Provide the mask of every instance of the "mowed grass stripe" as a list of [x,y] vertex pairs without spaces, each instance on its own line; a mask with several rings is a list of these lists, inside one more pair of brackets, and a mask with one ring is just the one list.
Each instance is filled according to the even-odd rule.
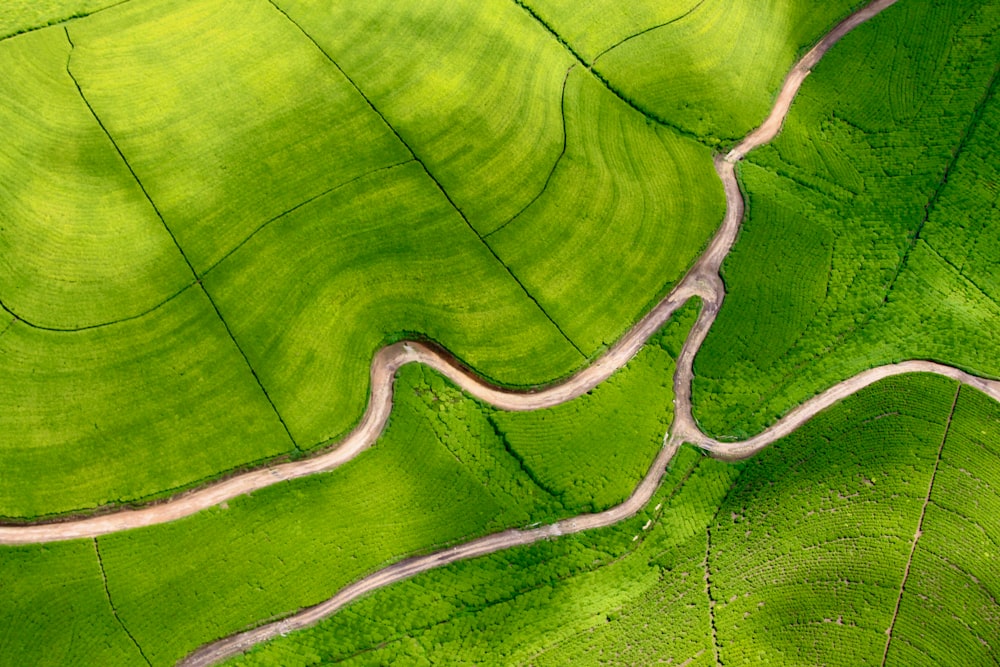
[[363,413],[372,355],[385,343],[409,337],[427,337],[443,345],[476,371],[495,381],[522,387],[547,382],[578,367],[582,358],[559,331],[513,281],[473,231],[469,228],[418,163],[410,162],[393,169],[379,171],[339,188],[269,225],[203,278],[299,443],[314,447],[344,434]]
[[193,282],[150,202],[79,93],[66,67],[72,50],[62,28],[50,28],[0,43],[0,66],[7,73],[0,83],[0,94],[6,102],[0,108],[0,173],[4,174],[0,202],[0,303],[27,323],[54,330],[73,330],[131,318],[153,309]]
[[296,28],[281,17],[267,1],[201,0],[197,2],[157,1],[132,3],[74,22],[72,32],[76,45],[72,69],[91,103],[136,172],[198,272],[206,270],[265,221],[355,176],[408,159],[407,153],[349,84]]

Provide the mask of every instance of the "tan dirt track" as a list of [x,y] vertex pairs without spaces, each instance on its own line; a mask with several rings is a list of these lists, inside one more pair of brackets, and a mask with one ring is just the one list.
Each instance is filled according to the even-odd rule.
[[[692,442],[704,444],[708,450],[721,454],[740,445],[716,443],[702,434],[691,417],[690,400],[691,362],[713,322],[725,293],[718,271],[734,242],[744,214],[744,203],[735,175],[735,163],[749,151],[775,137],[803,80],[822,55],[847,32],[892,4],[897,0],[876,0],[841,22],[797,63],[786,79],[768,118],[724,158],[716,157],[715,167],[724,185],[727,209],[722,225],[703,255],[671,293],[660,302],[596,362],[557,385],[534,391],[511,391],[488,384],[460,365],[447,351],[417,342],[401,342],[379,350],[371,364],[371,397],[360,424],[333,450],[309,459],[270,466],[229,478],[144,508],[121,510],[88,518],[21,525],[0,526],[0,544],[26,544],[95,537],[106,534],[173,521],[282,481],[336,469],[372,445],[380,435],[391,412],[395,372],[404,364],[420,362],[440,372],[470,394],[503,410],[528,411],[554,406],[584,395],[625,365],[682,305],[694,295],[703,298],[703,311],[685,345],[675,379],[678,419],[671,432],[682,433]],[[827,391],[842,396],[853,392],[850,387],[859,380],[851,378]],[[783,420],[789,431],[816,413],[797,409],[794,424]],[[771,429],[753,439],[756,449],[775,439]]]
[[[549,407],[577,397],[603,381],[635,355],[641,347],[690,297],[701,297],[703,308],[681,351],[674,378],[675,414],[669,435],[645,477],[626,501],[602,513],[582,515],[539,528],[503,531],[425,556],[409,558],[380,570],[340,590],[334,597],[286,618],[205,645],[178,663],[186,667],[213,665],[278,636],[316,624],[349,603],[380,588],[437,567],[558,536],[612,525],[634,515],[650,501],[679,446],[686,442],[703,448],[719,459],[734,460],[746,458],[787,435],[834,403],[886,377],[920,371],[942,375],[974,387],[1000,402],[1000,381],[984,379],[955,368],[934,362],[915,360],[870,369],[835,385],[792,410],[777,423],[759,435],[742,442],[724,443],[708,437],[698,427],[691,414],[691,385],[693,361],[720,308],[725,295],[718,269],[735,241],[745,210],[734,167],[749,151],[774,139],[803,80],[827,50],[847,32],[881,12],[898,0],[876,0],[838,24],[832,31],[802,58],[787,77],[769,118],[724,157],[717,157],[714,165],[724,185],[727,204],[725,219],[710,245],[678,286],[597,362],[556,386],[535,392],[517,393],[489,386],[456,365],[447,353],[414,343],[404,343],[382,350],[390,355],[386,383],[400,365],[416,360],[442,372],[469,394],[503,409],[523,411]],[[392,397],[373,391],[373,405],[377,394],[387,413]],[[369,445],[353,444],[353,434],[345,442],[359,451]],[[371,405],[362,424],[375,419]],[[373,366],[373,388],[376,381],[376,362]]]
[[585,394],[626,364],[690,297],[701,297],[703,308],[682,349],[675,376],[675,419],[664,445],[644,479],[625,502],[602,513],[583,515],[534,529],[502,531],[434,554],[402,560],[350,585],[329,600],[284,619],[208,644],[181,661],[181,665],[210,665],[284,633],[313,625],[348,603],[379,588],[436,567],[561,535],[611,525],[637,513],[650,500],[677,448],[685,442],[696,444],[722,459],[743,459],[795,430],[821,410],[885,377],[912,372],[929,372],[944,375],[974,387],[1000,401],[1000,382],[979,378],[958,369],[928,361],[912,361],[871,369],[836,385],[797,407],[766,431],[744,442],[722,443],[703,434],[692,417],[690,398],[693,360],[716,317],[725,295],[718,268],[734,243],[744,214],[744,203],[735,174],[735,165],[747,152],[774,139],[803,80],[828,49],[845,34],[898,0],[875,0],[839,24],[798,62],[788,75],[767,120],[724,157],[717,157],[714,164],[725,189],[727,209],[722,225],[705,252],[680,283],[600,359],[559,384],[543,389],[520,392],[492,386],[465,369],[447,351],[417,342],[401,342],[379,350],[371,365],[371,397],[360,424],[332,451],[310,459],[271,466],[227,479],[145,508],[123,510],[99,516],[54,523],[0,527],[0,544],[23,544],[96,537],[105,534],[172,521],[279,482],[338,468],[372,445],[380,435],[391,412],[395,374],[403,364],[420,362],[442,373],[468,393],[499,408],[514,411],[535,410],[563,403]]

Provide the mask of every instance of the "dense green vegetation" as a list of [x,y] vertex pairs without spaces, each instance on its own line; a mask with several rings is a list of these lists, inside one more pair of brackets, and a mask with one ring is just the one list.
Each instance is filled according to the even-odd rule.
[[[548,382],[593,359],[684,274],[722,216],[722,195],[710,153],[762,120],[791,61],[861,0],[636,1],[486,0],[315,3],[302,0],[14,1],[0,14],[0,518],[27,519],[157,498],[236,469],[326,446],[349,429],[363,411],[370,359],[381,345],[405,337],[432,338],[488,379],[518,387]],[[254,649],[237,665],[436,664],[992,664],[998,647],[1000,406],[978,392],[932,375],[885,379],[827,411],[748,462],[729,466],[682,447],[648,507],[618,525],[460,563],[375,592],[313,628]],[[749,217],[724,271],[728,300],[695,364],[696,415],[706,428],[728,439],[756,432],[813,393],[870,366],[915,357],[938,359],[986,375],[1000,375],[1000,171],[994,153],[1000,139],[1000,1],[929,0],[897,5],[834,48],[806,83],[780,138],[740,167]],[[426,367],[401,370],[389,427],[373,448],[336,471],[282,483],[179,521],[91,540],[0,550],[0,664],[171,664],[201,644],[314,604],[392,562],[485,534],[609,508],[629,496],[657,453],[672,416],[674,362],[697,312],[692,302],[613,378],[571,403],[532,413],[504,413],[472,400]]]
[[0,566],[0,660],[3,665],[31,665],[59,667],[72,664],[111,665],[143,664],[142,657],[114,616],[105,591],[101,568],[92,540],[79,542],[4,549]]
[[587,354],[615,341],[636,318],[640,308],[649,307],[678,281],[706,244],[725,211],[721,185],[714,173],[709,150],[662,127],[653,126],[578,67],[569,72],[566,88],[566,151],[538,200],[486,239],[562,329]]
[[833,2],[812,3],[789,0],[676,0],[669,2],[641,1],[622,3],[606,0],[518,0],[617,92],[646,113],[709,144],[731,143],[744,136],[767,116],[775,94],[793,62],[850,12],[866,4],[863,0],[837,0]]
[[532,412],[514,413],[493,411],[489,417],[532,478],[559,498],[563,506],[581,511],[600,511],[624,501],[646,473],[650,463],[661,447],[670,422],[674,397],[672,368],[685,336],[696,316],[697,304],[693,302],[682,308],[657,336],[626,367],[586,395],[557,407]]
[[74,333],[42,331],[13,320],[0,337],[0,403],[2,407],[0,517],[35,517],[148,497],[240,465],[245,465],[292,450],[292,445],[202,291],[192,287],[150,315],[113,325]]
[[79,17],[118,4],[122,0],[5,0],[0,7],[0,39],[27,31],[36,29],[75,17]]
[[195,3],[161,0],[127,4],[71,24],[67,30],[76,45],[68,67],[164,218],[190,262],[199,273],[210,267],[260,225],[348,180],[411,157],[349,83],[299,31],[263,0],[236,4],[228,0],[201,0]]
[[[884,381],[848,399],[744,464],[734,466],[704,458],[691,449],[682,449],[651,506],[635,518],[611,528],[558,539],[451,566],[378,591],[316,627],[264,645],[231,664],[262,665],[483,663],[586,664],[682,663],[716,665],[710,617],[714,622],[722,664],[879,664],[913,538],[957,388],[953,382],[930,376],[905,376]],[[995,586],[989,564],[970,563],[968,572]],[[989,531],[996,530],[996,514],[984,506],[975,516]],[[939,474],[934,493],[949,497],[954,487]],[[953,641],[975,640],[976,633],[957,624]],[[984,396],[962,389],[962,400],[982,406]],[[983,469],[997,467],[997,452],[983,456]],[[976,664],[942,656],[933,664]],[[890,665],[927,664],[890,656]],[[932,536],[927,522],[916,553]],[[957,606],[932,614],[945,621]],[[949,457],[950,436],[942,460]]]
[[[336,3],[335,7],[266,2],[139,0],[0,42],[0,63],[13,74],[0,83],[8,103],[0,112],[0,172],[8,185],[0,194],[0,304],[16,317],[0,366],[28,384],[0,388],[0,410],[17,417],[0,444],[0,465],[14,473],[0,516],[27,518],[158,497],[274,456],[296,456],[345,435],[363,412],[370,359],[380,345],[405,337],[426,337],[440,343],[489,380],[521,387],[551,382],[579,367],[613,341],[683,274],[722,217],[722,196],[705,147],[652,124],[609,92],[527,11],[508,1],[397,4]],[[117,352],[114,336],[141,335],[147,327],[157,329],[153,349]],[[212,350],[213,362],[192,377],[192,365]],[[97,463],[118,447],[126,453],[110,466]],[[156,465],[139,460],[155,441]],[[194,332],[171,327],[181,321],[200,327]],[[232,392],[217,391],[229,377],[236,383]],[[212,398],[184,409],[212,389]],[[91,470],[72,479],[69,470]]]
[[[481,534],[604,508],[629,496],[659,449],[671,412],[674,359],[695,317],[694,304],[681,311],[659,336],[607,383],[587,395],[554,410],[511,418],[466,397],[436,373],[417,365],[401,369],[390,426],[376,446],[338,470],[277,485],[181,521],[98,538],[109,588],[119,616],[153,664],[170,664],[205,642],[332,596],[339,588],[395,560]],[[0,663],[33,661],[33,653],[5,653],[0,647]],[[633,420],[632,428],[615,429],[612,424],[591,425],[615,417]],[[580,491],[588,487],[599,491],[594,497]],[[535,441],[552,446],[547,454]]]
[[389,340],[416,331],[441,343],[486,376],[527,384],[545,381],[583,360],[455,213],[418,164],[411,162],[355,180],[301,207],[261,230],[206,276],[204,282],[297,441],[310,448],[344,432],[364,409],[370,361],[376,349]]
[[741,172],[749,200],[749,218],[723,268],[728,295],[719,317],[695,362],[694,412],[708,431],[737,437],[757,431],[808,396],[869,367],[908,358],[931,358],[989,375],[1000,375],[1000,338],[985,333],[1000,329],[996,262],[1000,221],[995,149],[1000,136],[1000,102],[994,97],[1000,46],[1000,2],[897,3],[875,22],[849,35],[828,54],[805,83],[778,139],[750,155]]
[[638,34],[632,39],[613,45],[594,62],[595,68],[629,99],[656,116],[714,143],[731,143],[741,138],[766,117],[783,80],[796,59],[848,13],[866,3],[862,0],[839,0],[816,3],[785,0],[706,0],[678,20]]
[[982,394],[964,388],[957,400],[922,526],[923,533],[916,549],[894,629],[888,656],[892,664],[989,664],[995,661],[1000,635],[1000,620],[997,616],[997,596],[1000,591],[1000,570],[998,566],[1000,530],[996,517],[1000,515],[1000,498],[996,481],[996,464],[1000,451],[1000,406]]
[[150,204],[80,96],[65,68],[71,47],[60,29],[49,29],[0,43],[0,99],[0,119],[4,140],[0,145],[0,168],[5,186],[0,190],[0,207],[5,221],[0,226],[0,255],[4,271],[0,271],[0,302],[28,322],[43,327],[70,329],[118,320],[144,313],[194,281],[190,272]]

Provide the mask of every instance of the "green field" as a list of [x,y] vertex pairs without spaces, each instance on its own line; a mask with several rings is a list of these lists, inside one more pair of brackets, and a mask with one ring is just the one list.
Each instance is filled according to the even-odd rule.
[[871,366],[912,358],[934,359],[989,376],[1000,375],[1000,338],[986,334],[999,328],[996,251],[1000,222],[994,153],[1000,134],[1000,102],[994,96],[1000,42],[992,37],[1000,26],[1000,4],[973,1],[894,5],[878,21],[850,35],[828,54],[805,84],[777,141],[750,155],[740,173],[750,202],[747,223],[723,270],[728,299],[695,362],[694,411],[707,431],[732,437],[756,432],[808,396]]
[[796,60],[847,14],[866,3],[858,0],[841,0],[817,3],[796,2],[788,0],[706,0],[677,21],[644,32],[605,51],[594,64],[596,70],[639,107],[713,144],[732,144],[765,119],[785,76]]
[[[366,410],[372,358],[385,345],[409,338],[440,345],[483,380],[531,393],[593,363],[684,277],[725,217],[724,191],[711,161],[765,118],[793,61],[863,0],[810,3],[800,0],[482,0],[320,3],[303,0],[12,0],[0,12],[0,523],[57,520],[156,501],[272,461],[304,458],[336,445]],[[1000,638],[1000,405],[983,393],[935,375],[905,375],[880,381],[820,413],[746,462],[727,464],[683,445],[647,507],[613,527],[554,538],[434,570],[373,592],[317,625],[254,648],[232,665],[530,664],[535,665],[996,665]],[[1000,377],[1000,99],[1000,0],[899,2],[843,39],[806,80],[778,137],[737,166],[747,217],[722,268],[726,300],[694,362],[693,413],[705,433],[731,442],[761,431],[804,400],[870,367],[908,359],[932,359],[987,377]],[[562,406],[508,413],[471,398],[425,365],[399,369],[388,425],[373,446],[333,471],[276,483],[180,520],[91,539],[0,549],[0,665],[171,665],[211,641],[294,614],[385,566],[491,534],[606,510],[630,498],[663,446],[675,412],[675,363],[703,303],[695,297],[609,379]]]
[[[313,628],[270,643],[229,664],[266,665],[472,664],[495,661],[510,664],[677,664],[714,665],[716,649],[723,664],[880,664],[908,557],[943,435],[948,432],[931,498],[950,498],[970,483],[943,471],[969,447],[960,440],[960,431],[977,431],[982,468],[996,468],[998,407],[976,392],[962,389],[950,429],[947,425],[958,387],[952,382],[929,376],[902,376],[865,389],[739,467],[717,462],[684,448],[674,461],[661,489],[642,514],[616,527],[562,538],[433,571],[379,591]],[[921,616],[948,623],[948,637],[930,657],[897,654],[895,649],[912,643],[903,630],[917,580],[937,575],[925,562],[933,546],[953,539],[955,527],[933,523],[928,509],[890,647],[888,665],[989,663],[984,653],[946,654],[944,646],[964,645],[986,651],[978,640],[996,638],[995,604],[987,598],[1000,582],[990,561],[964,560],[966,576],[929,597],[935,607]],[[948,596],[961,594],[970,576],[979,580],[981,612],[952,605]],[[997,530],[996,514],[985,506],[972,511],[987,535]],[[988,420],[993,420],[989,438],[978,434]],[[980,421],[960,424],[966,411]]]
[[[374,448],[337,470],[273,486],[178,522],[98,538],[109,591],[120,619],[153,664],[171,664],[204,642],[332,596],[340,587],[391,562],[482,534],[556,519],[615,504],[629,495],[659,450],[671,412],[674,359],[694,319],[695,306],[687,306],[630,364],[593,392],[556,409],[525,415],[503,415],[466,397],[436,373],[419,366],[405,366],[396,385],[396,401],[388,429]],[[25,626],[44,627],[48,607],[31,608],[10,597],[3,613]],[[42,659],[40,646],[0,644],[0,664],[33,662]],[[20,571],[8,567],[7,554],[20,554],[30,564],[50,558],[37,549],[0,550],[0,590]],[[626,414],[634,426],[620,431],[593,423]],[[73,644],[72,661],[88,662],[86,646],[52,634],[52,641]],[[550,452],[542,451],[535,443],[549,443]]]
[[152,314],[114,325],[72,333],[43,331],[13,320],[0,337],[0,402],[3,406],[2,453],[3,483],[0,487],[0,517],[35,517],[81,510],[143,498],[290,451],[292,445],[202,291],[189,289]]
[[[371,356],[384,344],[408,337],[435,340],[488,380],[518,388],[550,383],[581,367],[614,341],[681,277],[723,217],[722,195],[706,148],[644,118],[602,86],[532,16],[513,3],[412,3],[390,13],[393,31],[373,30],[370,22],[389,20],[378,6],[340,4],[320,20],[320,7],[269,2],[134,0],[88,16],[0,41],[0,60],[14,75],[0,83],[12,103],[4,106],[0,170],[10,176],[0,194],[0,303],[14,317],[0,366],[24,383],[0,387],[0,410],[15,416],[8,438],[0,439],[0,462],[15,482],[0,490],[0,517],[28,518],[158,498],[242,467],[327,446],[348,432],[363,412]],[[625,264],[614,285],[592,290],[610,262]],[[134,347],[144,334],[156,336],[152,349]],[[156,442],[155,466],[142,460]],[[127,415],[113,399],[127,396]],[[67,482],[70,469],[90,470]],[[122,450],[110,466],[100,459]],[[197,331],[171,328],[186,321]]]
[[[4,140],[0,146],[0,173],[4,174],[4,186],[0,191],[0,210],[5,211],[0,247],[4,270],[0,274],[0,302],[25,321],[43,328],[74,329],[135,317],[156,307],[195,280],[146,197],[81,98],[65,67],[72,48],[61,30],[49,29],[0,44],[0,68],[6,74],[0,81],[0,119]],[[70,224],[54,225],[52,220],[65,220]]]
[[6,0],[0,8],[0,39],[25,32],[34,30],[70,19],[79,17],[117,5],[123,0]]

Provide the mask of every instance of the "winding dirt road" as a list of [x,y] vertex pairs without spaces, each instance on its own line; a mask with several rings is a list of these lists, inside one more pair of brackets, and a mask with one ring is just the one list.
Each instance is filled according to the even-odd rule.
[[626,364],[681,306],[694,296],[702,298],[703,308],[681,351],[674,379],[675,417],[665,443],[644,479],[625,502],[602,513],[583,515],[531,530],[507,530],[430,555],[402,560],[344,588],[332,598],[289,617],[206,645],[179,663],[188,666],[214,664],[278,635],[315,624],[350,602],[381,587],[446,564],[561,535],[611,525],[635,514],[649,502],[678,447],[688,441],[728,461],[747,457],[788,434],[834,403],[884,378],[905,373],[924,372],[940,374],[969,385],[1000,401],[1000,382],[980,378],[955,368],[927,361],[910,361],[871,369],[839,383],[795,408],[771,428],[743,442],[723,443],[708,437],[699,429],[691,413],[691,387],[693,360],[720,310],[725,294],[718,270],[735,241],[744,213],[744,202],[735,174],[735,164],[749,151],[772,140],[779,132],[797,91],[812,68],[841,36],[898,1],[876,0],[841,22],[794,66],[785,81],[768,118],[727,155],[715,158],[715,168],[724,186],[727,208],[723,223],[703,255],[671,293],[660,302],[596,362],[557,385],[536,391],[518,392],[489,385],[461,365],[445,350],[417,342],[400,342],[378,351],[371,365],[371,398],[360,423],[333,451],[305,460],[280,464],[242,474],[141,509],[129,509],[103,515],[60,522],[0,527],[0,544],[14,545],[86,538],[173,521],[281,481],[331,470],[353,459],[376,441],[386,425],[392,406],[394,377],[401,365],[419,362],[439,371],[472,396],[508,411],[529,411],[561,404],[588,392]]

